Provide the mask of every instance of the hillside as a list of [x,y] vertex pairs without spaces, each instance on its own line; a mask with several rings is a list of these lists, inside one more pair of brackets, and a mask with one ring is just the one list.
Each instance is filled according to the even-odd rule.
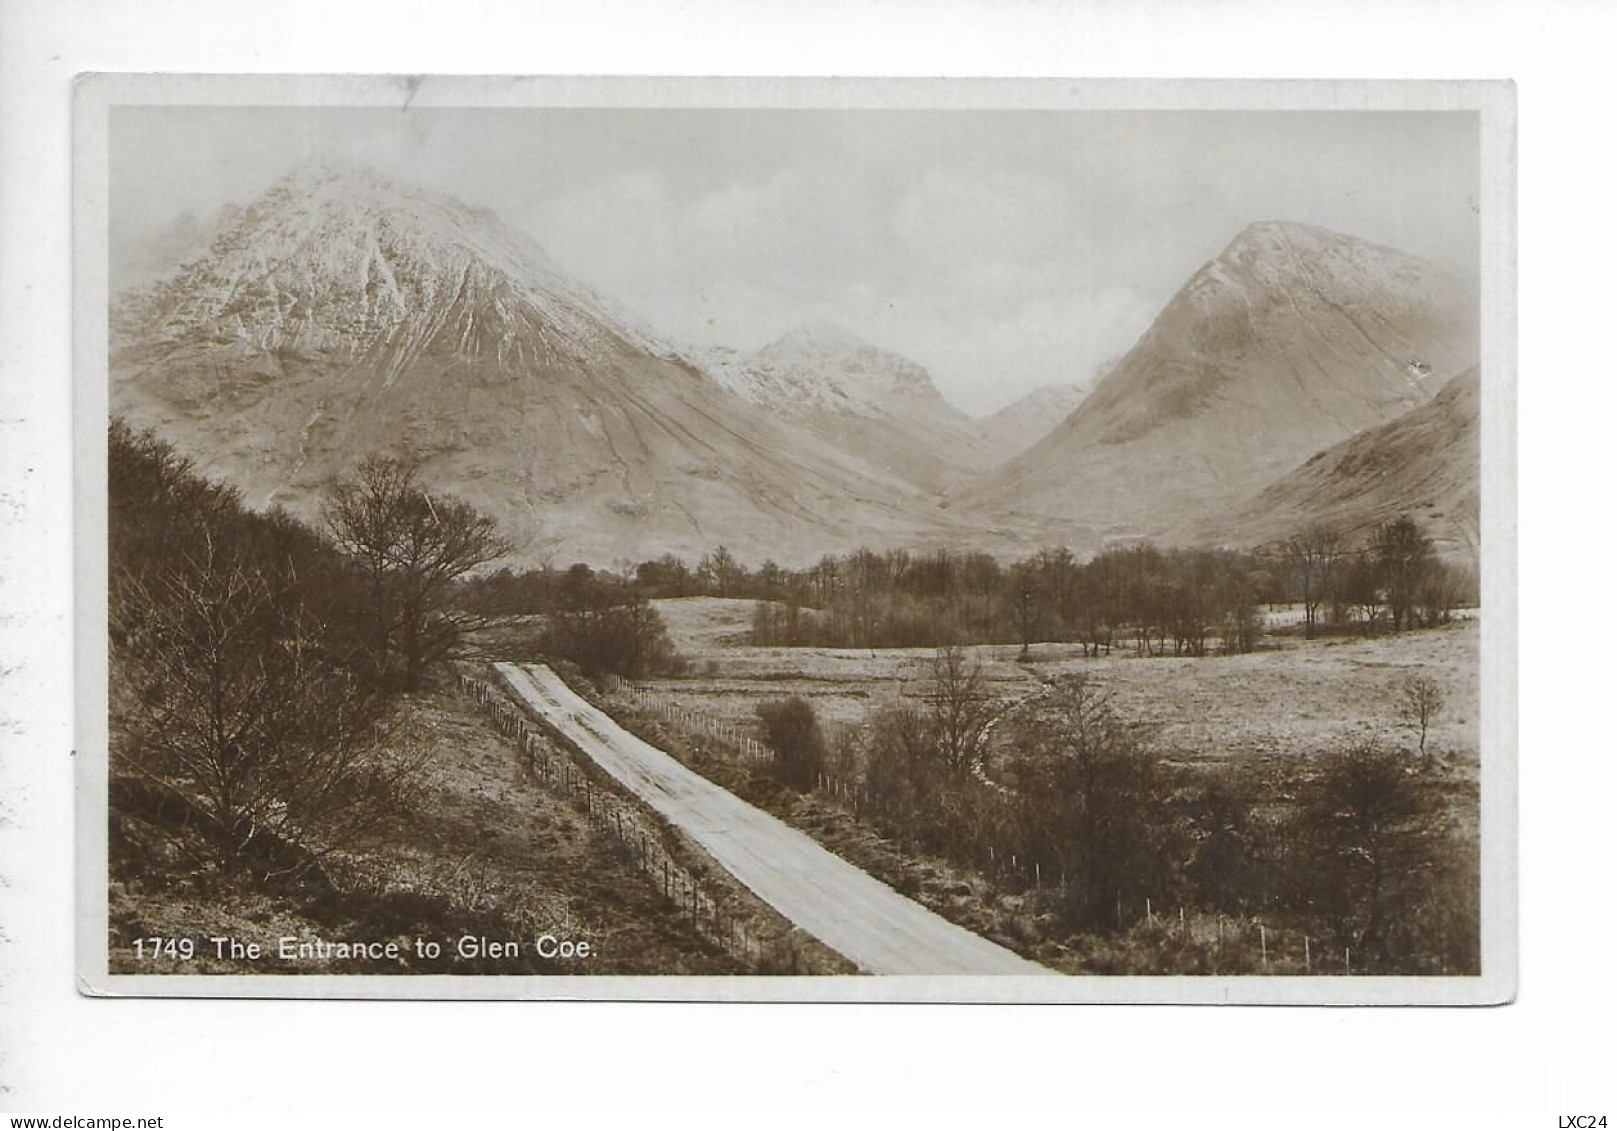
[[1474,559],[1480,550],[1480,372],[1475,366],[1450,380],[1429,403],[1320,453],[1246,503],[1193,524],[1183,535],[1189,541],[1255,546],[1287,537],[1314,522],[1324,522],[1351,536],[1361,535],[1373,526],[1404,513],[1418,520],[1445,556]]
[[1077,408],[1090,390],[1082,386],[1053,384],[1038,387],[1000,410],[977,421],[978,430],[999,462],[1003,462],[1025,451],[1049,434]]
[[798,560],[873,539],[905,543],[955,540],[949,519],[907,479],[841,450],[710,381],[654,335],[557,267],[535,243],[486,211],[363,172],[309,166],[232,214],[207,249],[157,285],[129,294],[113,311],[112,396],[114,410],[170,440],[209,473],[240,485],[253,505],[280,503],[305,514],[316,511],[322,487],[370,452],[388,451],[422,460],[424,479],[496,515],[517,544],[520,560],[610,560],[671,552],[694,556],[723,541],[745,559]]
[[1456,373],[1477,360],[1476,298],[1473,286],[1424,261],[1353,237],[1295,223],[1252,224],[1182,287],[1139,341],[1069,418],[1027,452],[951,499],[951,506],[982,521],[1039,521],[1068,544],[1093,546],[1117,539],[1163,536],[1201,515],[1247,499],[1321,450],[1367,428],[1382,424],[1430,400],[1444,374]]

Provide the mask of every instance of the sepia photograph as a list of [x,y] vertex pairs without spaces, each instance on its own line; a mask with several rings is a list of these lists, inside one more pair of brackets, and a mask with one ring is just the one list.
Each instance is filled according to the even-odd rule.
[[1515,995],[1514,93],[1508,84],[893,80],[522,80],[100,75],[79,82],[75,128],[79,977],[87,993],[112,995],[1499,1004]]

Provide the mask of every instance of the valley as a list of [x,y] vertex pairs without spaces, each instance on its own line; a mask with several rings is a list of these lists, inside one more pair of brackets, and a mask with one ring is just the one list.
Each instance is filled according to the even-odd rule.
[[[1476,772],[1479,695],[1472,675],[1478,662],[1478,622],[1470,617],[1434,631],[1365,639],[1352,636],[1306,641],[1295,634],[1296,610],[1282,609],[1269,614],[1274,626],[1254,653],[1206,659],[1118,654],[1088,658],[1077,644],[1038,643],[1023,662],[1015,645],[972,645],[971,658],[982,665],[983,694],[1004,703],[1022,700],[1063,677],[1082,673],[1108,688],[1120,711],[1148,726],[1162,755],[1175,761],[1293,760],[1401,726],[1397,703],[1400,684],[1411,671],[1438,678],[1448,706],[1432,737],[1469,773]],[[795,695],[807,699],[832,734],[865,727],[882,708],[921,701],[930,691],[933,648],[858,649],[761,647],[748,643],[753,602],[691,597],[653,603],[693,674],[645,681],[644,687],[680,708],[737,725],[756,726],[756,705],[769,698]]]
[[[677,341],[558,265],[533,236],[486,208],[361,167],[312,162],[209,219],[188,215],[116,265],[129,283],[109,309],[113,844],[110,943],[127,973],[129,938],[183,934],[187,921],[236,938],[439,935],[479,939],[465,968],[422,960],[277,966],[274,972],[827,974],[831,973],[1474,974],[1479,959],[1481,373],[1475,281],[1403,251],[1307,223],[1259,219],[1229,233],[1096,379],[1077,371],[973,417],[944,395],[942,374],[837,322],[809,316],[751,350]],[[499,941],[542,933],[597,956],[586,971]],[[190,972],[243,972],[222,957]]]
[[[1041,388],[989,418],[973,420],[943,399],[924,368],[830,323],[806,323],[754,352],[680,348],[557,268],[534,241],[485,212],[371,174],[316,166],[299,170],[258,202],[225,212],[207,250],[159,282],[125,292],[113,311],[113,409],[137,427],[154,427],[209,473],[240,485],[250,502],[314,516],[321,487],[367,452],[409,456],[428,478],[500,519],[520,564],[698,555],[719,544],[795,566],[861,545],[977,549],[1003,555],[1059,544],[1084,553],[1137,538],[1184,545],[1281,538],[1280,503],[1262,495],[1322,451],[1419,408],[1474,360],[1475,298],[1468,284],[1404,254],[1301,224],[1254,223],[1190,279],[1126,356],[1086,395],[1077,386]],[[1354,523],[1407,510],[1448,511],[1455,531],[1475,530],[1474,462],[1457,446],[1375,445],[1385,460],[1453,461],[1451,470],[1379,474],[1350,491]],[[1474,538],[1446,536],[1446,548],[1474,555]],[[189,228],[170,242],[194,253],[199,237]]]
[[[1150,881],[1120,903],[1118,931],[1073,928],[1067,863],[1026,838],[1026,829],[986,819],[989,838],[972,847],[943,832],[924,833],[918,816],[898,818],[878,793],[869,760],[882,745],[894,718],[936,709],[938,655],[929,649],[760,649],[747,643],[745,602],[700,598],[658,602],[657,607],[690,665],[684,674],[611,685],[595,701],[639,739],[674,753],[679,762],[807,834],[937,914],[1062,973],[1353,973],[1353,946],[1277,900],[1264,908],[1232,902],[1222,912],[1166,879]],[[1466,883],[1467,854],[1477,851],[1477,622],[1461,617],[1447,629],[1376,639],[1301,640],[1294,610],[1276,609],[1260,650],[1242,657],[1179,660],[1170,657],[1088,657],[1050,644],[1017,661],[1014,648],[967,648],[970,670],[980,675],[974,694],[993,706],[981,764],[992,806],[1009,800],[1002,782],[1017,779],[1019,719],[1078,675],[1148,744],[1161,776],[1160,787],[1177,800],[1154,818],[1169,839],[1190,833],[1204,819],[1195,807],[1221,790],[1256,791],[1265,798],[1250,813],[1223,817],[1243,828],[1254,850],[1283,861],[1291,849],[1255,847],[1301,817],[1297,807],[1331,773],[1333,753],[1367,741],[1397,746],[1439,817],[1425,852],[1438,852],[1445,883]],[[812,788],[782,789],[763,709],[788,698],[808,703],[824,735],[825,763]],[[1437,683],[1445,706],[1429,734],[1417,737],[1403,707],[1403,690],[1413,675]],[[1432,973],[1442,964],[1467,961],[1463,932],[1428,955]],[[963,816],[974,808],[961,797],[946,803]],[[1195,857],[1194,839],[1178,844]]]

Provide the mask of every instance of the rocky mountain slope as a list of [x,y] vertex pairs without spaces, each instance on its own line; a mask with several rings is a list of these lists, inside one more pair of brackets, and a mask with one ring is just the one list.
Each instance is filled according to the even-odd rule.
[[1033,521],[1067,544],[1092,546],[1130,537],[1161,537],[1201,515],[1247,499],[1322,449],[1428,402],[1446,374],[1457,373],[1477,360],[1475,286],[1417,258],[1352,237],[1298,224],[1269,222],[1251,225],[1185,284],[1139,341],[1069,418],[1030,450],[951,499],[951,507],[985,522]]
[[520,558],[605,561],[671,551],[693,556],[723,541],[744,557],[789,561],[863,543],[956,542],[961,529],[905,477],[839,449],[716,385],[654,335],[555,266],[536,244],[486,211],[363,172],[314,166],[300,170],[227,219],[204,253],[158,284],[127,295],[113,310],[112,406],[137,426],[152,426],[212,473],[238,483],[254,505],[276,502],[313,514],[323,485],[375,450],[419,457],[427,480],[495,514],[518,545]]
[[1076,409],[1088,392],[1088,388],[1076,385],[1052,384],[1038,387],[1000,410],[977,421],[978,430],[999,462],[1004,462],[1025,451],[1049,434]]
[[941,396],[926,369],[909,359],[877,347],[836,325],[817,321],[797,327],[752,354],[723,349],[708,350],[695,359],[714,381],[734,394],[798,426],[857,459],[933,493],[989,468],[993,453],[970,419]]
[[1182,540],[1252,547],[1288,537],[1315,522],[1327,523],[1354,540],[1363,537],[1373,526],[1404,513],[1417,520],[1439,549],[1446,557],[1476,559],[1480,548],[1481,394],[1479,370],[1474,367],[1448,381],[1431,401],[1386,424],[1366,430],[1322,452],[1244,504],[1195,522],[1182,534]]

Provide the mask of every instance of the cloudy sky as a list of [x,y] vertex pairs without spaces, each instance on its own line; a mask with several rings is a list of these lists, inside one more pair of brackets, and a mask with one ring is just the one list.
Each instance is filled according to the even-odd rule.
[[1474,114],[1168,111],[386,110],[141,108],[116,111],[111,127],[112,256],[127,257],[186,212],[205,217],[224,202],[246,203],[294,165],[312,158],[369,163],[388,175],[487,206],[532,235],[560,265],[615,298],[673,341],[753,348],[808,319],[827,319],[928,366],[943,394],[971,413],[991,411],[1041,383],[1083,382],[1128,349],[1186,278],[1252,220],[1287,219],[1346,231],[1474,274],[1477,261],[1478,122]]

